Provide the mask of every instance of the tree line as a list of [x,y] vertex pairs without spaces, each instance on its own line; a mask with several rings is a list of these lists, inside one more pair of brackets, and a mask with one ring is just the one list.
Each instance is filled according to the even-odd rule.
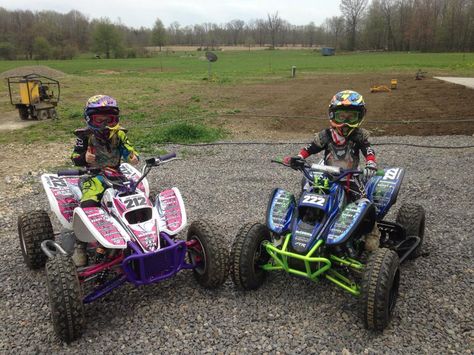
[[91,53],[108,58],[119,58],[151,55],[147,47],[161,48],[167,45],[177,45],[196,46],[201,49],[223,46],[257,46],[274,48],[280,46],[296,46],[311,47],[328,46],[344,50],[433,51],[474,51],[474,0],[340,0],[341,15],[328,18],[320,26],[312,22],[306,25],[293,25],[283,18],[284,14],[273,13],[262,19],[257,19],[246,22],[236,19],[223,24],[210,23],[182,26],[176,21],[165,27],[158,17],[153,27],[131,28],[120,22],[113,23],[109,18],[90,19],[75,9],[65,14],[51,11],[8,10],[0,7],[0,59],[70,59],[81,53]]

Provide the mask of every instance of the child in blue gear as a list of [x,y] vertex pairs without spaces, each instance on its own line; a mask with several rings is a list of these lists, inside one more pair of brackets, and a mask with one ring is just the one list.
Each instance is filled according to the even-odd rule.
[[[87,124],[86,128],[76,130],[75,134],[77,138],[74,150],[71,156],[74,165],[101,169],[110,168],[118,170],[122,160],[135,165],[139,160],[138,154],[130,143],[126,134],[126,130],[119,125],[119,117],[120,111],[116,100],[109,96],[103,95],[97,95],[88,99],[84,111],[84,117]],[[82,196],[80,206],[83,208],[100,206],[100,200],[105,189],[101,175],[97,175],[82,182],[81,187]],[[84,266],[87,261],[85,253],[85,245],[82,243],[77,243],[73,258],[77,266]]]
[[[364,178],[367,180],[376,174],[377,168],[375,153],[368,139],[369,135],[367,130],[360,128],[366,113],[365,103],[362,95],[354,91],[348,90],[344,90],[335,94],[329,105],[328,113],[331,127],[323,130],[316,134],[313,141],[299,152],[298,156],[294,157],[284,157],[284,163],[294,168],[301,166],[306,158],[313,154],[324,151],[324,161],[325,165],[338,166],[345,169],[358,169],[361,152],[365,159]],[[358,179],[347,180],[347,190],[352,200],[358,199],[364,195],[364,189]],[[374,229],[366,238],[366,249],[370,251],[374,250],[378,247],[380,234],[376,225]]]

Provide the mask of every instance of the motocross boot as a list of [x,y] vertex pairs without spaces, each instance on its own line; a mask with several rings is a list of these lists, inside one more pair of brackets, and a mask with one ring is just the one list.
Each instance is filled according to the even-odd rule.
[[377,223],[375,223],[373,228],[371,232],[368,233],[365,237],[365,250],[369,252],[372,252],[378,249],[380,244],[380,240],[381,234],[378,228]]
[[77,241],[76,244],[73,255],[72,254],[72,259],[76,267],[82,267],[87,265],[87,258],[86,249],[87,243],[85,243]]

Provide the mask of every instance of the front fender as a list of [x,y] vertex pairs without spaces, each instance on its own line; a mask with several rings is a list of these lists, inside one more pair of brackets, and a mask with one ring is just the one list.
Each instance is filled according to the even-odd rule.
[[329,245],[334,245],[343,243],[349,239],[352,235],[362,235],[371,231],[375,223],[375,215],[376,211],[374,206],[370,200],[364,198],[357,201],[350,203],[342,210],[329,231],[325,242]]
[[160,192],[155,201],[155,207],[159,215],[159,229],[171,235],[176,235],[187,225],[187,217],[183,200],[180,192],[178,188],[173,187],[173,188]]
[[296,203],[294,195],[284,190],[279,188],[275,188],[271,193],[269,202],[267,207],[266,218],[267,227],[272,231],[277,234],[281,234],[289,230],[290,225],[295,209]]
[[384,169],[384,177],[375,176],[369,181],[366,187],[367,195],[368,199],[372,201],[375,207],[377,220],[382,220],[390,208],[396,201],[404,176],[405,172],[403,168],[399,168],[394,168]]

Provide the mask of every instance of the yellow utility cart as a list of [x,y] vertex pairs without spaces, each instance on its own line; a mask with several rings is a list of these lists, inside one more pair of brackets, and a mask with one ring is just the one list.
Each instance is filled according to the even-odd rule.
[[23,120],[33,119],[40,120],[51,118],[56,120],[57,116],[56,107],[59,101],[60,93],[60,85],[57,80],[33,73],[23,76],[13,76],[7,78],[10,100],[11,104],[18,109],[20,118]]

